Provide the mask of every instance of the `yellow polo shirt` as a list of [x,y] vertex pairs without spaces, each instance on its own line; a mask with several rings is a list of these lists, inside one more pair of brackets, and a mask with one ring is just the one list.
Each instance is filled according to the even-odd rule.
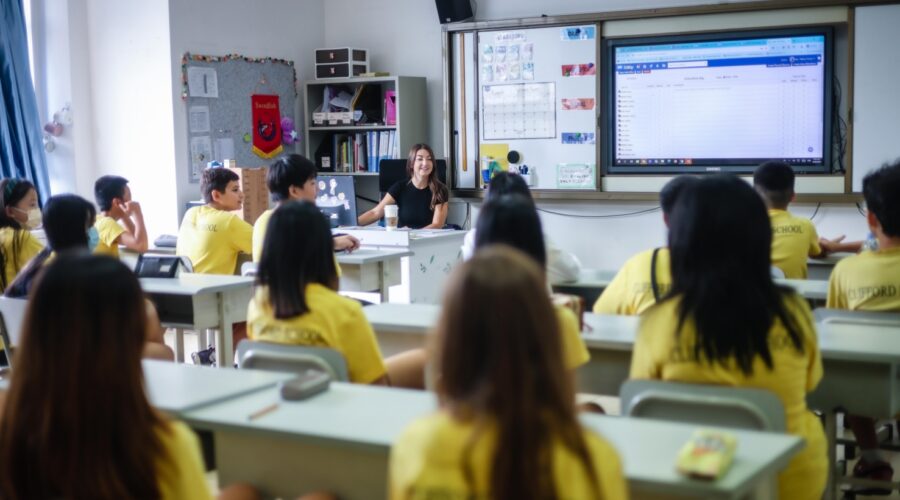
[[305,314],[285,319],[275,318],[266,287],[258,287],[255,296],[248,305],[247,324],[248,337],[253,340],[278,343],[331,348],[341,353],[346,361],[351,382],[371,383],[385,375],[386,369],[372,328],[365,316],[359,303],[342,296],[320,284],[309,284],[306,288],[306,301],[309,311]]
[[[474,423],[459,421],[443,411],[414,420],[404,431],[392,448],[389,469],[389,499],[394,500],[456,499],[490,499],[490,482],[493,457],[496,447],[497,434],[495,426],[488,424],[477,437],[472,436],[477,430]],[[585,467],[577,455],[558,439],[552,441],[550,453],[550,466],[556,491],[555,499],[601,499],[616,500],[628,498],[627,488],[618,454],[610,444],[594,432],[584,429],[582,434],[598,484],[599,496],[596,495]],[[472,474],[472,485],[468,484],[464,473],[466,461]]]
[[783,271],[787,279],[806,279],[808,275],[807,264],[808,257],[819,255],[821,251],[818,234],[814,225],[809,219],[794,216],[789,211],[774,209],[769,209],[769,213],[773,235],[771,256],[772,264]]
[[[652,256],[655,249],[651,249],[634,255],[627,261],[598,298],[593,307],[593,312],[599,314],[637,315],[656,303],[653,293],[651,281]],[[671,289],[672,283],[670,264],[670,253],[668,248],[660,248],[657,254],[655,271],[660,297],[664,296]]]
[[252,239],[252,258],[253,262],[258,263],[261,257],[267,226],[268,223],[275,209],[274,208],[265,211],[259,216],[253,226]]
[[826,306],[830,308],[868,311],[895,312],[900,311],[900,247],[870,251],[865,251],[857,255],[847,257],[838,262],[831,273]]
[[117,258],[119,257],[118,238],[126,231],[114,218],[104,215],[97,216],[94,226],[98,230],[99,240],[98,244],[94,251],[94,254],[103,255],[108,255]]
[[579,327],[579,322],[574,312],[570,309],[564,306],[555,306],[561,336],[562,348],[564,359],[564,366],[569,369],[573,370],[588,362],[590,358],[589,352],[581,335]]
[[806,446],[779,476],[779,498],[800,499],[821,499],[828,473],[825,438],[821,422],[806,406],[806,395],[816,387],[824,373],[811,311],[805,300],[798,295],[792,294],[783,299],[788,313],[794,320],[802,338],[803,352],[796,350],[781,322],[776,320],[769,333],[769,343],[774,368],[768,369],[760,357],[754,359],[752,375],[744,375],[733,362],[711,364],[695,359],[696,328],[690,318],[677,336],[679,297],[666,300],[647,310],[642,316],[634,348],[630,374],[632,378],[765,389],[777,395],[784,406],[788,432],[804,438]]
[[4,268],[6,283],[8,286],[25,265],[36,255],[43,249],[43,245],[29,231],[22,229],[15,229],[11,227],[5,227],[0,230],[0,243],[5,261]]
[[188,256],[196,273],[230,275],[235,273],[239,253],[251,254],[251,247],[253,227],[233,213],[220,210],[205,205],[189,209],[183,218],[177,241],[176,254],[180,256]]
[[207,485],[205,470],[198,439],[194,432],[183,423],[178,421],[168,421],[168,429],[158,431],[161,439],[165,456],[157,461],[157,473],[160,498],[166,500],[193,499],[212,499],[212,495]]

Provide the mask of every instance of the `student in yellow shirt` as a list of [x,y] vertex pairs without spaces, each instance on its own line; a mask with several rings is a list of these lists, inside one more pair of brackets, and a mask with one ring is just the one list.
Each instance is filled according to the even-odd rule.
[[[512,194],[493,199],[483,205],[477,222],[475,244],[476,255],[481,248],[497,244],[507,245],[523,252],[534,260],[546,272],[547,255],[540,218],[531,199],[517,194]],[[591,358],[580,334],[579,322],[574,313],[568,308],[560,306],[556,308],[563,345],[564,365],[572,371],[584,364]],[[499,296],[496,300],[506,300]],[[547,290],[546,279],[544,289]]]
[[[104,256],[61,254],[46,269],[31,298],[0,424],[0,496],[12,500],[39,498],[158,498],[163,499],[210,498],[198,441],[187,425],[170,419],[152,408],[146,397],[140,360],[148,332],[143,293],[133,272],[117,260]],[[245,486],[228,490],[224,498],[254,498]]]
[[330,225],[327,219],[314,204],[304,201],[288,201],[272,213],[257,272],[257,291],[248,308],[248,335],[252,340],[335,349],[345,357],[351,382],[366,384],[384,384],[424,388],[424,350],[415,350],[383,360],[374,332],[357,301],[337,294],[338,281]]
[[23,179],[8,178],[0,181],[0,199],[2,203],[3,210],[0,214],[0,279],[0,290],[4,290],[21,270],[33,257],[39,253],[43,246],[29,231],[40,227],[42,219],[36,190],[31,182]]
[[672,214],[669,238],[673,284],[670,296],[643,312],[632,358],[631,377],[635,378],[765,389],[777,395],[784,406],[787,431],[805,439],[805,447],[778,477],[779,498],[819,500],[822,496],[828,474],[825,438],[821,422],[807,407],[805,397],[820,381],[823,371],[811,312],[804,299],[789,289],[775,284],[770,273],[770,252],[772,235],[764,204],[748,184],[735,176],[719,175],[703,179],[690,186],[679,196]]
[[[867,251],[841,260],[835,267],[830,277],[827,304],[829,308],[869,311],[900,312],[900,161],[869,173],[863,180],[863,193],[867,208],[866,218],[870,230],[877,240],[877,250]],[[848,421],[862,452],[853,472],[855,476],[888,481],[892,480],[893,468],[878,452],[878,442],[874,418],[850,415]],[[889,494],[887,490],[873,489],[870,494]]]
[[786,278],[793,279],[806,279],[808,275],[807,257],[817,258],[826,256],[830,252],[841,250],[840,242],[844,237],[833,240],[819,238],[815,227],[809,219],[795,216],[788,211],[788,206],[796,197],[794,189],[795,175],[790,165],[780,161],[769,161],[761,165],[755,170],[753,180],[754,188],[762,197],[768,209],[773,234],[771,254],[772,264],[783,271]]
[[[276,203],[276,207],[263,212],[256,221],[253,228],[252,245],[254,262],[258,262],[261,256],[268,221],[274,211],[285,202],[293,200],[303,200],[315,203],[317,191],[316,183],[317,169],[314,163],[299,154],[291,154],[282,157],[275,161],[269,168],[267,174],[267,185],[273,201]],[[359,247],[359,240],[349,235],[341,235],[333,238],[334,251],[353,251]]]
[[188,256],[196,273],[229,275],[235,274],[239,252],[250,254],[253,228],[250,224],[231,212],[242,208],[243,197],[237,174],[225,168],[208,168],[203,171],[201,179],[201,189],[206,205],[191,208],[184,214],[177,241],[176,254],[180,256]]
[[148,238],[140,205],[137,201],[132,200],[132,195],[127,179],[119,176],[107,175],[99,178],[95,183],[95,199],[100,212],[94,225],[98,229],[99,241],[95,253],[108,255],[119,258],[119,244],[135,252],[140,253],[146,252],[148,248]]
[[[598,298],[593,307],[593,313],[601,314],[638,315],[657,302],[668,293],[671,286],[670,257],[668,247],[660,247],[644,251],[632,257],[627,261]],[[695,176],[681,175],[668,182],[660,192],[660,203],[666,227],[670,225],[671,213],[678,196],[685,187],[697,181]]]
[[500,245],[479,250],[473,258],[456,269],[448,285],[434,343],[433,363],[440,410],[410,424],[392,447],[389,470],[389,499],[394,500],[418,500],[430,498],[503,499],[625,499],[629,495],[617,452],[604,438],[578,424],[572,380],[563,360],[557,314],[546,293],[545,273],[532,258],[507,246]]

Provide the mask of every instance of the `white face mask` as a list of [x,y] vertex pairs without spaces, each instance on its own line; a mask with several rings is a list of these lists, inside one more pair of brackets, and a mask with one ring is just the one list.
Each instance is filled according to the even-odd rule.
[[36,208],[32,208],[27,211],[22,210],[16,207],[11,207],[15,210],[21,213],[25,213],[27,216],[27,221],[23,224],[27,229],[32,230],[37,228],[41,226],[42,220],[42,213],[40,209]]

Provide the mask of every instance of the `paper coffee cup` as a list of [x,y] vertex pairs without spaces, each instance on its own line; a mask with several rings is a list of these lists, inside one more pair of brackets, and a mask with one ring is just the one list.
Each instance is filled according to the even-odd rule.
[[386,205],[384,210],[385,220],[385,228],[388,230],[395,230],[398,226],[399,219],[398,215],[399,209],[397,205]]

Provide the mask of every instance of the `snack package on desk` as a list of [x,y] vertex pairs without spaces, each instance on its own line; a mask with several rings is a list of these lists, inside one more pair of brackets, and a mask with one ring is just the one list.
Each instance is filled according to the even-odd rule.
[[689,441],[683,446],[678,455],[676,462],[677,471],[682,474],[694,478],[713,480],[718,479],[727,471],[733,460],[737,443],[735,436],[729,433],[704,429],[697,429]]

